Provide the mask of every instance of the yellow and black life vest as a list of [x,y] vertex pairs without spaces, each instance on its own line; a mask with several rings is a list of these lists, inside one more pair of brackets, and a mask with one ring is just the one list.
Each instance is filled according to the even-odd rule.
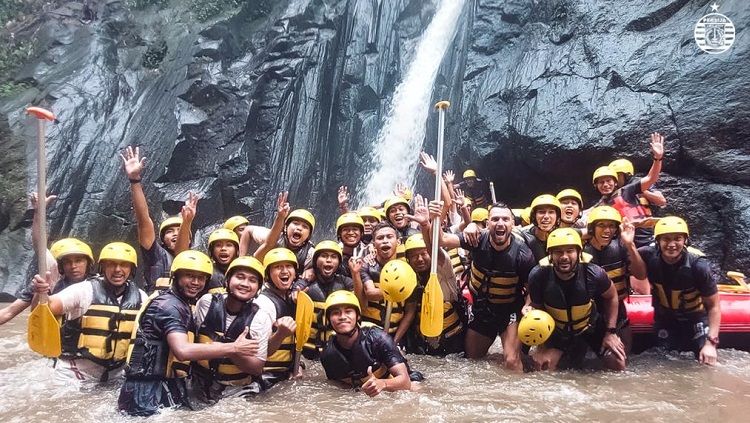
[[630,290],[629,274],[627,268],[628,264],[627,260],[628,258],[627,251],[617,239],[613,239],[610,243],[601,250],[598,250],[589,243],[584,247],[584,252],[590,254],[591,258],[589,262],[596,264],[603,268],[614,285],[617,291],[619,301],[622,302],[629,296]]
[[344,383],[356,389],[360,388],[369,377],[366,369],[371,366],[373,376],[379,379],[393,378],[388,368],[376,359],[378,352],[372,351],[374,344],[373,339],[381,332],[380,328],[376,328],[367,323],[363,323],[360,327],[359,339],[355,342],[348,358],[341,352],[333,339],[329,340],[321,356],[321,361],[328,379]]
[[352,283],[349,278],[341,274],[335,274],[331,281],[325,282],[318,276],[316,271],[316,280],[306,285],[307,293],[313,302],[314,310],[314,319],[312,323],[310,336],[304,346],[304,349],[311,357],[317,357],[324,347],[333,332],[328,329],[325,319],[325,300],[332,292],[340,290],[348,290],[347,282],[350,287]]
[[[443,340],[450,338],[461,333],[464,329],[466,317],[459,314],[464,312],[458,301],[454,303],[447,301],[443,301],[443,328],[439,338]],[[429,272],[418,274],[418,284],[415,290],[415,298],[417,298],[417,309],[415,322],[411,328],[419,333],[419,336],[424,338],[419,330],[419,322],[421,314],[422,298],[425,288],[430,276]]]
[[185,325],[188,329],[187,336],[190,343],[194,342],[194,324],[192,307],[171,289],[163,292],[155,291],[143,305],[137,315],[127,355],[126,378],[137,380],[157,380],[188,377],[190,370],[190,361],[177,361],[170,349],[162,328],[157,327],[153,322],[145,327],[148,333],[141,327],[144,318],[150,317],[151,313],[157,313],[161,310],[176,309],[185,320]]
[[[387,308],[387,304],[385,300],[381,300],[379,301],[368,301],[367,305],[362,313],[362,320],[376,325],[382,329],[385,325]],[[399,302],[397,303],[393,303],[390,318],[390,324],[388,333],[392,335],[395,334],[404,315],[405,302]],[[372,281],[377,289],[379,287],[379,282]]]
[[[270,374],[278,378],[287,379],[293,370],[295,354],[295,348],[294,335],[292,334],[282,340],[282,342],[277,350],[268,356],[263,371],[264,374]],[[271,289],[265,289],[259,294],[267,297],[274,305],[276,309],[276,319],[287,316],[295,318],[295,308],[294,304],[281,297]]]
[[685,314],[704,311],[705,310],[700,292],[696,288],[693,267],[698,260],[705,260],[704,256],[697,250],[688,248],[684,253],[684,257],[672,281],[665,281],[662,269],[663,263],[659,254],[650,255],[646,261],[649,279],[654,288],[652,293],[654,308],[668,309],[679,314]]
[[[519,284],[519,277],[514,268],[503,271],[493,271],[485,269],[478,264],[477,255],[486,253],[479,250],[474,250],[475,257],[471,265],[470,285],[473,292],[479,294],[484,294],[491,304],[511,304],[517,302],[522,294],[522,288]],[[488,254],[506,254],[513,258],[513,263],[517,263],[520,250],[520,243],[513,238],[507,251],[499,252],[493,250]]]
[[595,284],[588,282],[588,265],[584,263],[579,263],[577,272],[573,280],[563,282],[575,284],[570,289],[564,290],[557,278],[552,266],[542,266],[546,273],[546,281],[543,291],[543,302],[544,310],[550,314],[555,321],[556,329],[570,335],[577,335],[587,330],[593,323],[597,316],[597,312],[594,297]]
[[[211,303],[204,319],[197,331],[197,342],[207,344],[216,342],[229,343],[234,342],[242,333],[245,327],[249,327],[258,310],[258,306],[252,302],[245,303],[242,308],[228,328],[226,326],[226,294],[214,293]],[[243,386],[252,382],[252,376],[244,372],[228,358],[220,358],[211,360],[198,360],[195,369],[196,375],[208,378],[224,385]]]
[[[127,282],[123,293],[119,302],[108,286],[109,284],[101,277],[96,277],[89,280],[93,290],[92,304],[81,318],[77,340],[67,338],[66,342],[76,342],[76,348],[74,357],[83,357],[107,368],[115,368],[124,365],[136,316],[141,306],[141,297],[139,289],[132,280]],[[63,356],[70,356],[70,349]]]
[[464,257],[460,256],[459,248],[452,248],[454,249],[448,250],[448,254],[455,274],[458,278],[463,274],[466,269],[466,265]]

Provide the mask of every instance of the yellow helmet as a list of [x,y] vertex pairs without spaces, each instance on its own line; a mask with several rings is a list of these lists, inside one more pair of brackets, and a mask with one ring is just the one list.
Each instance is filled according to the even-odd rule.
[[228,267],[225,273],[225,278],[229,279],[234,270],[241,268],[246,268],[251,270],[255,272],[259,278],[259,280],[262,284],[265,271],[263,264],[256,258],[252,256],[242,256],[233,260]]
[[466,197],[464,197],[464,205],[469,206],[473,206],[473,202],[470,198]]
[[364,231],[364,222],[362,218],[356,213],[352,212],[342,214],[337,220],[336,225],[336,230],[337,234],[340,234],[341,228],[344,226],[354,225],[359,226],[360,230]]
[[582,249],[582,243],[580,235],[577,231],[571,228],[558,228],[551,232],[547,240],[547,249],[548,253],[553,247],[573,245],[576,246],[580,249]]
[[556,200],[560,201],[566,198],[572,198],[577,200],[579,204],[579,207],[583,208],[583,204],[582,197],[579,192],[573,189],[568,188],[561,191],[556,195]]
[[663,218],[659,219],[654,228],[654,233],[655,237],[666,234],[684,234],[685,236],[689,236],[689,230],[686,221],[681,218],[674,216],[668,216]]
[[588,216],[588,224],[591,225],[598,221],[608,220],[610,221],[614,221],[618,223],[622,223],[622,219],[620,214],[617,210],[610,206],[598,206],[591,210]]
[[369,217],[375,219],[379,221],[382,219],[382,214],[376,209],[375,208],[366,206],[359,209],[358,214],[361,218]]
[[213,265],[209,257],[205,254],[199,251],[193,250],[187,250],[178,254],[174,259],[171,266],[170,271],[173,276],[179,271],[192,271],[205,274],[210,278],[213,272]]
[[538,309],[534,309],[524,315],[520,321],[518,327],[518,336],[521,342],[528,346],[535,346],[543,344],[551,335],[554,329],[555,325],[554,319],[546,312]]
[[384,208],[378,208],[380,209],[376,209],[380,216],[379,222],[380,220],[381,222],[385,220],[387,216]]
[[617,182],[617,175],[615,171],[611,167],[607,166],[603,166],[596,169],[593,174],[592,181],[593,184],[596,184],[596,180],[601,177],[608,176],[612,177]]
[[411,208],[408,201],[404,197],[395,196],[390,198],[385,202],[384,207],[384,212],[385,216],[387,216],[389,209],[394,206],[398,204],[403,204],[407,209],[409,214],[411,212]]
[[162,221],[159,228],[159,238],[163,240],[164,232],[170,227],[175,226],[179,226],[182,224],[182,220],[181,216],[171,216]]
[[238,249],[239,247],[239,239],[236,233],[232,230],[224,228],[220,228],[213,231],[210,235],[208,241],[208,247],[209,251],[210,251],[214,243],[221,240],[233,242]]
[[337,242],[330,240],[323,240],[318,243],[315,247],[314,255],[316,258],[319,253],[323,251],[331,251],[335,253],[339,256],[339,260],[342,261],[343,259],[343,251],[341,246]]
[[624,159],[616,159],[609,164],[609,166],[614,172],[619,173],[623,173],[631,175],[635,174],[634,173],[634,167],[631,161]]
[[426,244],[423,237],[422,233],[418,233],[412,235],[408,237],[405,243],[405,252],[415,249],[419,249],[426,248]]
[[410,265],[404,261],[396,259],[388,262],[381,271],[379,285],[386,301],[395,302],[403,302],[411,295],[415,288],[417,283],[417,278],[416,274]]
[[550,206],[555,208],[557,213],[558,218],[561,216],[562,212],[561,204],[559,202],[555,197],[549,194],[543,194],[534,198],[530,206],[530,218],[534,224],[535,222],[534,216],[538,207],[546,206]]
[[413,196],[413,191],[409,188],[405,188],[402,197],[408,202],[410,202],[412,200]]
[[482,222],[488,219],[489,213],[487,209],[485,208],[476,208],[472,210],[471,215],[471,221],[474,222]]
[[246,218],[240,215],[231,217],[225,221],[222,227],[229,230],[234,231],[238,226],[245,225],[249,225],[250,221]]
[[104,246],[101,251],[99,257],[99,263],[105,260],[123,261],[131,263],[133,266],[137,266],[137,254],[134,248],[128,244],[123,242],[113,242]]
[[306,222],[310,227],[311,233],[314,229],[315,225],[315,218],[313,214],[309,211],[305,209],[295,209],[290,213],[286,219],[285,224],[289,224],[293,220],[300,220]]
[[477,178],[477,176],[474,170],[470,169],[466,169],[468,170],[465,170],[462,176],[463,179],[472,178]]
[[274,248],[267,253],[264,258],[263,262],[264,268],[269,269],[273,265],[280,263],[287,262],[291,262],[296,268],[298,264],[297,258],[295,254],[290,250],[286,248]]
[[81,240],[74,238],[63,238],[53,243],[50,248],[50,252],[56,261],[60,260],[64,257],[70,255],[83,255],[89,258],[92,263],[94,262],[93,252],[89,246]]
[[521,218],[522,224],[527,225],[531,223],[531,207],[527,207],[522,210],[521,214]]
[[324,309],[326,318],[328,318],[328,313],[330,308],[337,305],[351,305],[357,310],[357,314],[360,315],[361,311],[359,301],[355,294],[353,292],[346,290],[337,290],[328,295],[325,301]]

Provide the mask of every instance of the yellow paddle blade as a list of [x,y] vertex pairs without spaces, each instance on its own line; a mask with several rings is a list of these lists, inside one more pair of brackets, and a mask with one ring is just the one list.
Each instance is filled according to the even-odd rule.
[[423,294],[422,301],[420,319],[420,331],[426,337],[437,337],[442,333],[443,327],[443,294],[436,273],[431,273]]
[[58,357],[61,353],[61,345],[60,326],[57,320],[51,311],[48,304],[38,304],[29,316],[27,340],[30,348],[37,353],[47,357]]
[[301,352],[310,335],[314,314],[314,306],[310,297],[304,292],[299,291],[297,298],[296,312],[295,316],[296,330],[295,334],[296,340],[296,351]]

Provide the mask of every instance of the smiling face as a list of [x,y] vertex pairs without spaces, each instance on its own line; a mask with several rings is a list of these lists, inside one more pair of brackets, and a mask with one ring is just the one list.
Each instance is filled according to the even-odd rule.
[[396,253],[396,247],[398,244],[398,238],[396,230],[391,227],[382,227],[373,234],[373,243],[378,261],[385,262],[394,257]]
[[359,225],[345,225],[340,228],[339,232],[339,236],[344,245],[348,247],[355,247],[359,244],[362,237],[362,230]]
[[609,220],[603,220],[597,221],[594,225],[594,233],[593,235],[596,242],[602,245],[607,245],[617,236],[618,226],[617,222]]
[[246,302],[254,298],[257,294],[260,288],[260,278],[255,272],[249,269],[240,268],[233,272],[227,283],[228,291],[236,298],[241,301]]
[[278,289],[285,292],[289,290],[296,279],[296,263],[286,262],[271,264],[268,270],[269,277],[274,286]]
[[372,234],[372,230],[379,222],[379,220],[370,216],[363,216],[362,218],[364,222],[364,234],[366,235],[370,235]]
[[179,270],[176,275],[176,281],[179,288],[184,296],[190,299],[195,299],[204,289],[208,277],[209,276],[203,273],[190,270]]
[[504,246],[509,240],[512,235],[511,232],[514,226],[514,218],[510,209],[503,207],[493,207],[489,212],[487,223],[487,229],[492,243],[497,246]]
[[554,269],[559,276],[564,279],[568,279],[576,271],[579,258],[579,248],[574,245],[554,247],[550,249],[550,258]]
[[332,329],[338,334],[348,334],[353,332],[357,325],[357,310],[354,306],[346,304],[342,304],[340,305],[335,305],[330,307],[328,311],[328,316]]
[[581,212],[581,208],[577,200],[573,198],[564,198],[560,200],[562,208],[562,214],[561,218],[562,222],[571,225],[577,221],[579,217]]
[[233,260],[238,257],[238,253],[237,246],[234,242],[227,240],[218,240],[213,242],[211,248],[211,254],[214,261],[219,264],[223,266],[227,266]]
[[557,225],[557,221],[558,217],[556,208],[552,206],[547,206],[546,205],[535,208],[534,213],[534,220],[538,228],[544,232],[550,232],[555,229]]
[[387,215],[389,222],[393,225],[398,229],[402,229],[408,226],[409,222],[405,217],[408,213],[408,208],[403,204],[396,204],[388,208]]
[[286,225],[286,235],[289,246],[295,249],[303,246],[310,236],[311,232],[311,226],[305,221],[298,219],[293,219]]
[[408,262],[417,273],[429,271],[431,264],[430,253],[427,248],[415,248],[406,251],[406,257]]
[[328,278],[332,277],[336,272],[339,267],[340,263],[340,259],[338,254],[332,251],[324,250],[316,255],[316,260],[315,264],[316,268],[321,276]]
[[602,176],[597,178],[595,182],[595,186],[598,192],[602,195],[609,195],[613,193],[617,186],[617,182],[615,178],[610,176]]
[[61,258],[59,262],[63,274],[66,279],[71,282],[79,282],[85,279],[88,273],[89,261],[87,256],[79,254],[71,254]]
[[675,233],[671,234],[665,234],[661,235],[656,239],[663,259],[666,262],[672,264],[677,262],[680,258],[686,246],[687,238],[684,234]]
[[105,279],[112,285],[116,287],[122,286],[126,283],[130,276],[132,271],[132,264],[126,261],[114,260],[103,260],[100,264]]
[[162,240],[163,245],[169,250],[174,250],[177,240],[179,233],[180,227],[175,225],[176,226],[170,226],[165,229],[163,233]]

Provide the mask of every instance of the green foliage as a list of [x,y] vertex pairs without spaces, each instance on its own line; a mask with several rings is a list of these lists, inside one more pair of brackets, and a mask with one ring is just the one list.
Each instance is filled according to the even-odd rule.
[[204,22],[218,15],[226,10],[238,7],[242,0],[190,0],[190,9],[197,20]]
[[0,84],[0,98],[7,97],[11,97],[16,95],[26,90],[27,89],[31,88],[31,85],[23,82],[8,81]]
[[14,43],[0,43],[0,97],[5,97],[13,95],[28,88],[28,84],[11,81],[14,72],[34,55],[34,44],[30,41]]

